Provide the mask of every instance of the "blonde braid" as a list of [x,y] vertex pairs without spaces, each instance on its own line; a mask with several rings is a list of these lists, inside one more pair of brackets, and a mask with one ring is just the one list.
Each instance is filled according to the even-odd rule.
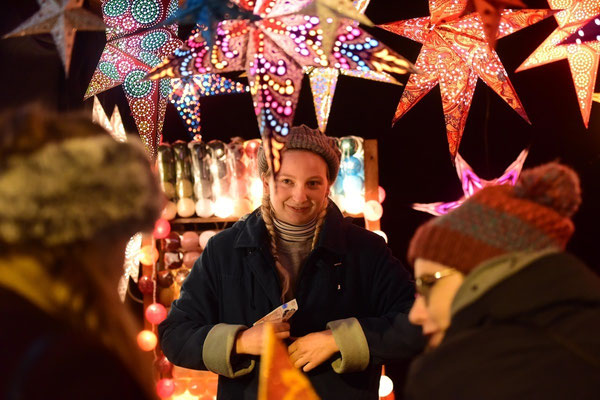
[[327,213],[328,200],[327,200],[324,207],[323,208],[320,212],[317,218],[318,218],[313,238],[311,248],[311,252],[315,247],[317,243],[320,232],[324,224],[325,217]]
[[272,208],[270,202],[270,197],[268,193],[265,193],[262,200],[261,211],[264,222],[270,237],[271,252],[274,258],[278,274],[281,280],[282,289],[281,299],[284,303],[286,294],[290,291],[290,275],[288,270],[283,266],[279,260],[276,243],[276,233],[273,222],[273,217]]

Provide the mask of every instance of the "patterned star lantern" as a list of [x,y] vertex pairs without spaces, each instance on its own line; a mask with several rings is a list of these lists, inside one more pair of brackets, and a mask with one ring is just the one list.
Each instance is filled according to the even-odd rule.
[[580,44],[584,42],[595,41],[600,41],[600,14],[591,19],[579,29],[562,42],[562,44]]
[[[452,159],[456,156],[470,107],[477,80],[481,79],[516,111],[523,118],[529,122],[523,107],[496,52],[488,46],[480,16],[476,12],[460,18],[468,0],[430,0],[429,5],[431,16],[395,22],[380,27],[424,44],[415,66],[422,73],[411,75],[401,98],[394,119],[394,123],[439,83],[445,117],[448,143]],[[552,10],[503,10],[497,38],[502,38],[539,21],[551,15]]]
[[250,0],[240,0],[237,4],[244,9],[252,11],[263,19],[257,21],[243,20],[224,21],[217,27],[214,46],[208,47],[201,34],[196,33],[189,38],[181,49],[177,50],[166,62],[153,70],[149,77],[155,79],[166,77],[184,78],[193,75],[246,71],[263,142],[275,171],[279,171],[280,153],[284,138],[289,132],[293,119],[305,68],[331,65],[336,68],[394,72],[405,71],[410,67],[410,63],[356,27],[342,25],[332,55],[328,57],[323,50],[320,38],[324,32],[319,28],[319,19],[315,16],[301,15],[297,13],[312,0],[273,0],[255,3]]
[[118,108],[115,104],[113,115],[109,118],[105,112],[98,98],[94,96],[92,121],[102,127],[116,140],[122,142],[126,142],[127,138],[120,113]]
[[592,99],[594,100],[592,101],[599,102],[600,104],[600,93],[594,93]]
[[476,11],[481,17],[486,38],[491,48],[495,47],[497,34],[500,23],[502,11],[506,8],[522,8],[527,7],[521,0],[468,0],[467,5],[462,15],[462,17],[474,11]]
[[177,0],[138,0],[131,2],[124,0],[103,0],[102,7],[104,19],[107,26],[107,43],[85,95],[86,99],[116,86],[122,85],[139,133],[151,157],[155,157],[162,130],[168,97],[172,87],[167,79],[156,82],[143,80],[148,72],[179,47],[182,42],[176,38],[177,27],[173,25],[150,29],[163,21],[177,9]]
[[461,199],[451,202],[441,202],[424,204],[420,203],[413,204],[413,209],[429,213],[437,216],[445,214],[460,206],[466,200],[483,188],[490,186],[496,186],[506,184],[515,185],[517,181],[529,151],[526,149],[521,152],[517,158],[504,172],[501,177],[488,181],[480,178],[475,174],[473,170],[459,154],[456,155],[455,164],[457,174],[462,183],[463,195]]
[[587,129],[591,111],[592,99],[600,58],[600,41],[585,42],[566,45],[561,44],[564,40],[579,30],[593,17],[600,13],[600,0],[547,0],[552,9],[563,9],[554,15],[559,26],[550,35],[523,63],[516,71],[521,71],[564,59],[568,60],[578,101],[584,124]]
[[200,97],[211,96],[220,94],[241,93],[247,92],[248,88],[241,84],[215,74],[203,74],[181,79],[173,79],[171,82],[173,89],[170,95],[169,100],[176,108],[187,127],[189,133],[192,137],[200,133],[201,127]]
[[32,35],[44,33],[50,33],[55,43],[63,65],[66,75],[69,75],[70,63],[76,30],[92,31],[105,30],[105,25],[102,20],[92,13],[82,8],[83,0],[37,0],[40,10],[12,31],[5,35],[4,38]]

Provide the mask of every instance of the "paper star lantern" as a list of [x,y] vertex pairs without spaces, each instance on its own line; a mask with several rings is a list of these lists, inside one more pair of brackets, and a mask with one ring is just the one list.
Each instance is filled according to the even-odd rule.
[[467,5],[461,16],[465,16],[470,13],[476,11],[481,17],[486,38],[491,48],[495,48],[497,34],[502,12],[505,8],[523,8],[527,6],[520,0],[468,0]]
[[593,96],[593,101],[598,102],[600,103],[600,93],[594,93]]
[[517,181],[529,151],[526,149],[520,153],[518,157],[504,172],[501,177],[488,181],[480,178],[475,174],[473,170],[458,153],[455,160],[455,165],[458,177],[461,181],[464,196],[457,201],[432,203],[427,204],[417,203],[413,204],[413,209],[429,213],[437,216],[445,214],[460,206],[466,200],[483,188],[490,186],[496,186],[506,184],[515,185]]
[[[305,70],[309,77],[317,121],[319,128],[322,132],[326,131],[328,121],[335,92],[338,80],[340,74],[353,77],[400,85],[398,81],[390,75],[386,73],[369,70],[365,71],[359,69],[355,70],[351,70],[331,68],[316,68],[310,67]],[[357,12],[362,15],[369,4],[370,0],[357,0],[353,2]],[[352,26],[358,26],[357,22],[351,21]]]
[[[485,36],[482,23],[478,14],[473,13],[461,18],[467,0],[430,0],[429,5],[431,16],[381,25],[382,28],[424,44],[415,66],[422,73],[411,75],[401,98],[394,119],[394,123],[400,118],[432,89],[439,83],[445,117],[449,150],[453,159],[456,155],[465,126],[477,80],[481,79],[523,118],[529,122],[524,109],[496,52],[490,48]],[[552,14],[551,10],[504,10],[501,15],[501,21],[497,37],[501,38],[542,20]]]
[[136,284],[138,282],[139,274],[139,265],[140,251],[142,243],[142,233],[137,233],[131,237],[126,247],[123,269],[123,273],[118,284],[118,291],[121,301],[124,302],[129,282],[130,276]]
[[600,15],[597,15],[590,20],[574,33],[565,39],[561,44],[580,44],[585,42],[594,41],[600,41]]
[[517,70],[517,72],[564,59],[568,60],[579,105],[585,127],[588,127],[593,95],[600,58],[600,42],[587,42],[579,44],[561,45],[564,40],[577,31],[591,18],[600,14],[600,0],[547,0],[552,9],[563,9],[554,15],[559,26],[550,35],[523,63]]
[[51,33],[63,65],[66,75],[69,75],[70,63],[76,30],[90,31],[105,30],[105,25],[102,20],[90,12],[81,8],[83,4],[83,0],[36,0],[40,6],[40,10],[12,31],[5,35],[3,38],[15,37],[45,33]]
[[336,68],[367,71],[371,70],[395,72],[409,68],[411,64],[356,27],[342,25],[331,56],[326,56],[319,38],[322,34],[317,17],[296,14],[311,0],[273,0],[258,3],[242,2],[237,3],[244,9],[252,11],[263,19],[258,21],[241,20],[225,21],[217,27],[214,47],[209,47],[199,33],[192,35],[181,49],[177,50],[166,62],[153,70],[149,77],[153,79],[168,77],[183,78],[193,75],[245,71],[249,81],[259,127],[267,153],[275,172],[279,170],[279,151],[283,146],[284,137],[288,134],[292,123],[305,68],[330,65]]
[[188,131],[192,137],[200,133],[201,125],[200,98],[202,97],[222,94],[241,93],[247,92],[248,88],[241,84],[218,75],[206,74],[204,75],[198,75],[183,79],[174,79],[171,81],[173,88],[169,98],[170,102],[175,105],[178,112],[186,125]]
[[182,42],[176,37],[177,27],[173,25],[150,29],[163,21],[177,9],[177,0],[138,0],[131,2],[124,0],[105,0],[102,4],[104,20],[107,26],[107,43],[85,95],[86,99],[116,86],[122,85],[139,133],[151,157],[155,157],[162,130],[166,108],[171,90],[170,81],[164,80],[155,82],[142,80],[149,71],[180,46]]
[[320,26],[323,32],[322,37],[322,49],[326,54],[330,54],[334,44],[340,24],[344,18],[354,20],[368,26],[373,26],[372,21],[361,12],[357,10],[352,0],[314,0],[298,12],[299,13],[312,16],[317,16],[320,22]]
[[127,138],[120,113],[116,104],[112,116],[109,118],[105,112],[98,98],[94,96],[92,121],[102,127],[116,140],[122,142],[126,142]]

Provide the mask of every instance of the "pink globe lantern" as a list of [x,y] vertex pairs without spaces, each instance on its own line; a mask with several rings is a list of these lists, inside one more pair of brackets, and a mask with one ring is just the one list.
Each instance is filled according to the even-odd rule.
[[154,365],[156,369],[159,373],[163,375],[170,375],[173,369],[173,365],[164,355],[160,357],[154,362]]
[[196,232],[190,231],[183,233],[182,237],[181,238],[181,247],[182,247],[184,251],[193,251],[197,249],[199,245],[199,236]]
[[192,268],[196,260],[200,257],[200,253],[196,251],[192,251],[184,254],[183,259],[183,265],[188,268]]
[[152,324],[157,325],[166,319],[167,315],[166,308],[162,305],[158,303],[153,303],[148,306],[145,311],[145,316],[148,321]]
[[171,230],[171,228],[170,224],[168,220],[163,218],[161,218],[156,221],[154,228],[153,234],[154,238],[158,239],[162,239],[166,238],[169,234]]
[[156,387],[156,391],[158,395],[161,399],[165,399],[171,397],[175,391],[175,387],[174,383],[172,379],[161,379],[157,382]]
[[386,192],[383,187],[379,186],[378,189],[378,199],[380,204],[383,203],[386,197]]
[[165,205],[165,206],[161,214],[161,218],[168,220],[170,220],[174,219],[177,215],[177,206],[174,202],[170,201]]
[[211,237],[215,235],[217,233],[214,231],[210,230],[208,231],[204,231],[200,234],[199,239],[199,243],[202,249],[204,249],[205,248],[207,243]]
[[152,331],[148,330],[142,330],[137,336],[137,343],[140,348],[144,351],[151,351],[157,346],[158,340],[156,336]]

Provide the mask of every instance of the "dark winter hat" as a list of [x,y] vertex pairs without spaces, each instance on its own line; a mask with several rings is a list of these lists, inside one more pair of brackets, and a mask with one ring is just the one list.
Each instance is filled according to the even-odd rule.
[[564,249],[574,230],[574,226],[570,218],[577,210],[581,202],[579,178],[575,172],[569,167],[553,162],[528,170],[523,171],[516,186],[504,185],[484,188],[467,200],[458,208],[447,214],[433,219],[418,228],[409,245],[408,257],[411,263],[420,258],[440,263],[454,268],[466,274],[485,260],[507,253],[518,251],[534,251],[549,248]]
[[[317,129],[308,128],[305,124],[300,126],[292,127],[289,134],[285,138],[283,151],[288,150],[305,150],[313,152],[321,156],[326,162],[328,166],[329,178],[332,182],[336,179],[340,165],[341,153],[338,147],[336,139],[327,136]],[[268,166],[265,153],[261,145],[258,155],[258,160],[259,172],[262,174],[267,172]]]

